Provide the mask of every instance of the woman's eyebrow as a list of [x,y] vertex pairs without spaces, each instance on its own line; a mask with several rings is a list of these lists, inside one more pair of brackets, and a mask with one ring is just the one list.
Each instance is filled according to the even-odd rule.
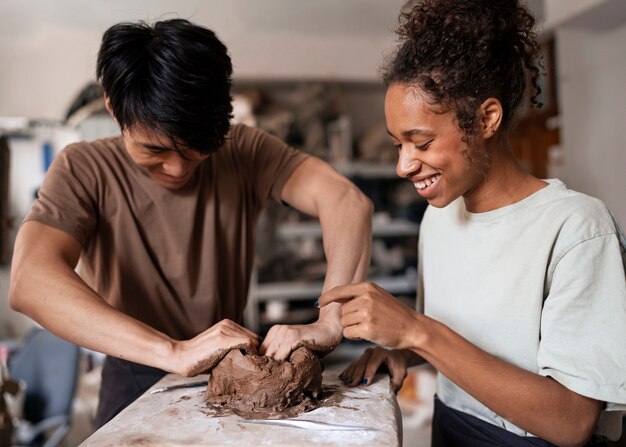
[[[415,129],[410,129],[402,132],[401,135],[406,138],[406,137],[410,137],[414,135],[426,136],[428,137],[436,135],[433,132],[426,130],[418,128],[413,128]],[[387,132],[390,136],[394,137],[394,135],[387,128]]]

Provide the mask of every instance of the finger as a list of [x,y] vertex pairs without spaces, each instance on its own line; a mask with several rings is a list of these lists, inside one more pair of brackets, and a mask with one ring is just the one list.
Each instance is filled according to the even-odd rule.
[[362,328],[363,324],[355,324],[357,325],[347,326],[349,327],[344,327],[343,334],[344,337],[353,340],[359,340],[366,339],[362,337],[362,333],[364,332]]
[[261,337],[257,334],[250,330],[244,327],[239,325],[239,328],[242,330],[249,336],[253,339],[260,340]]
[[346,367],[339,375],[339,377],[342,382],[346,382],[349,378],[351,379],[355,366],[356,361]]
[[270,342],[266,346],[265,355],[273,358],[275,356],[278,349],[284,337],[284,334],[287,327],[283,325],[274,325],[269,331],[273,333]]
[[236,340],[236,338],[230,346],[229,345],[229,350],[237,349],[246,351],[248,353],[256,353],[257,349],[256,348],[256,344],[251,341],[249,340],[251,339],[244,339]]
[[245,349],[246,352],[250,354],[257,354],[260,341],[261,340],[254,338],[248,338],[249,342],[249,344]]
[[362,356],[356,363],[352,379],[348,384],[350,386],[355,386],[365,384],[364,382],[366,370],[368,366],[373,360],[373,349],[369,348],[365,351],[370,354],[367,356]]
[[375,349],[373,354],[365,369],[365,372],[363,376],[364,385],[370,385],[374,379],[374,377],[380,368],[380,366],[386,361],[387,351],[380,349]]
[[274,340],[275,339],[278,326],[275,326],[271,327],[261,345],[259,349],[259,353],[262,355],[268,355],[268,349],[271,347]]
[[371,348],[367,348],[357,361],[353,363],[351,374],[343,381],[348,386],[353,387],[359,385],[363,379],[363,375],[365,367],[370,360],[372,352]]
[[332,302],[343,302],[348,301],[355,297],[360,295],[371,288],[371,283],[359,283],[357,284],[349,284],[335,287],[321,295],[318,300],[319,306],[322,307]]
[[247,333],[231,328],[222,328],[220,334],[222,340],[222,344],[228,349],[243,349],[255,351],[258,344],[258,340],[250,337]]
[[373,302],[371,294],[367,292],[358,296],[347,302],[342,305],[341,310],[342,315],[347,315],[347,314],[370,308]]
[[280,361],[284,361],[289,358],[291,352],[299,347],[297,343],[289,343],[284,340],[279,344],[276,350],[275,354],[273,356],[274,359]]
[[347,366],[339,375],[340,380],[345,383],[351,380],[356,363],[356,361],[354,361],[354,362]]
[[356,311],[346,314],[342,314],[340,319],[341,325],[345,328],[363,323],[364,317],[366,317],[362,312]]
[[358,359],[350,364],[339,376],[342,381],[346,383],[351,382],[357,368],[360,362],[367,362],[371,354],[371,349],[367,348],[364,352]]
[[390,373],[392,386],[394,387],[396,394],[401,387],[407,375],[407,370],[406,363],[390,357],[386,363]]
[[225,325],[229,327],[242,332],[254,339],[260,339],[259,335],[255,333],[241,325],[240,325],[233,321],[228,319],[224,319],[226,320],[222,320]]

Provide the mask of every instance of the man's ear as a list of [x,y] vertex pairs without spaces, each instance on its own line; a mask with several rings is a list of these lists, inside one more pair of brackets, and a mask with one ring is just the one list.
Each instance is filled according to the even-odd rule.
[[111,103],[109,98],[105,93],[104,95],[105,105],[106,109],[114,121],[117,122],[117,121],[114,115]]
[[479,107],[480,126],[480,133],[484,139],[490,138],[499,130],[503,117],[503,110],[501,102],[498,99],[490,97],[485,100]]

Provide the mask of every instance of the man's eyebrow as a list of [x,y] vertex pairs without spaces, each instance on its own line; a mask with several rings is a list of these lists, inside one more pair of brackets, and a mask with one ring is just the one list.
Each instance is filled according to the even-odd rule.
[[[408,129],[410,130],[403,131],[401,135],[406,138],[416,135],[430,137],[435,135],[433,132],[426,130],[418,128],[413,128],[415,129]],[[395,137],[387,128],[387,133],[391,136],[395,138]]]
[[173,149],[163,146],[155,144],[149,143],[140,142],[139,144],[149,149],[163,151],[173,151]]

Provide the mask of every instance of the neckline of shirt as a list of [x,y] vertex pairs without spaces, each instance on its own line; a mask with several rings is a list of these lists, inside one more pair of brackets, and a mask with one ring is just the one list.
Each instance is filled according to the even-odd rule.
[[551,195],[552,191],[559,189],[565,189],[563,182],[558,179],[543,179],[548,185],[544,187],[518,202],[490,211],[479,213],[470,212],[465,209],[465,205],[462,198],[460,198],[464,216],[468,221],[477,222],[481,222],[497,220],[507,215],[529,207],[534,206],[539,204]]

